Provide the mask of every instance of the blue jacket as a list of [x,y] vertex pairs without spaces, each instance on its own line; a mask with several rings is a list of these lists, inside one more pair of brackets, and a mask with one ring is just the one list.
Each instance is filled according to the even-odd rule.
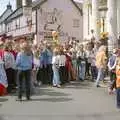
[[18,70],[24,70],[22,71],[27,70],[31,70],[32,69],[33,61],[33,56],[31,55],[29,56],[22,52],[21,52],[19,53],[18,54],[16,60],[16,65]]
[[42,68],[44,67],[42,66],[47,67],[48,61],[47,49],[46,49],[42,51],[40,57],[40,67]]

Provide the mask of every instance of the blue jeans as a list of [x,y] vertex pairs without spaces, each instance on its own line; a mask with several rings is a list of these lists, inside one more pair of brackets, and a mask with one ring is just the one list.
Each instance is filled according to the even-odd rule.
[[117,107],[120,108],[120,88],[117,88],[116,93],[117,91],[116,99]]
[[85,78],[85,74],[86,68],[85,70],[86,66],[85,62],[81,62],[79,66],[79,79],[84,80]]
[[98,73],[96,83],[96,85],[99,85],[100,80],[103,80],[104,78],[104,69],[102,68],[98,68]]
[[96,66],[91,66],[91,69],[92,79],[95,80],[97,79],[97,70]]
[[56,68],[57,67],[53,65],[52,67],[53,71],[53,85],[60,85],[60,81],[59,70],[60,69]]

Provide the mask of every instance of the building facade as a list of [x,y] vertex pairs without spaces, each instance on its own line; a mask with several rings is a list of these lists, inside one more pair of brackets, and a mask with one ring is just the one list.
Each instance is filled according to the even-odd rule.
[[13,12],[12,7],[10,4],[8,4],[6,9],[2,15],[0,17],[0,36],[4,35],[6,32],[6,28],[5,19]]
[[[23,36],[36,36],[37,40],[37,41],[44,40],[52,40],[52,31],[58,31],[59,33],[59,38],[61,41],[65,41],[69,39],[72,39],[83,40],[83,31],[82,33],[83,25],[82,6],[82,4],[78,4],[72,0],[58,0],[60,1],[52,0],[40,0],[34,1],[31,5],[26,3],[31,3],[29,2],[33,0],[21,0],[23,1],[16,0],[16,5],[17,9],[13,12],[8,15],[4,20],[5,26],[5,30],[2,32],[9,36],[13,36],[11,37],[16,38]],[[26,13],[24,12],[28,12],[25,9],[26,6],[31,6],[32,10],[31,12],[31,16],[26,16]],[[22,7],[21,5],[22,3]]]
[[119,45],[118,47],[118,36],[120,36],[120,0],[84,0],[83,6],[83,18],[84,22],[83,33],[84,40],[85,39],[89,36],[90,36],[91,32],[89,31],[94,30],[94,34],[97,40],[101,39],[100,38],[101,33],[108,33],[108,42],[107,40],[108,46],[108,50],[111,51],[112,51],[113,48],[120,47]]
[[23,7],[19,8],[12,13],[5,21],[6,25],[6,33],[8,36],[12,36],[14,38],[18,38],[22,36],[31,37],[36,33],[36,11],[32,11],[31,16],[32,14],[32,18],[31,20],[27,19],[28,18],[24,16],[23,12],[23,8],[21,8]]
[[79,4],[79,5],[72,0],[44,0],[43,4],[39,5],[36,7],[37,13],[37,40],[51,40],[52,38],[52,31],[58,31],[59,33],[59,39],[63,42],[67,40],[72,39],[83,40],[83,23],[82,8],[82,4]]

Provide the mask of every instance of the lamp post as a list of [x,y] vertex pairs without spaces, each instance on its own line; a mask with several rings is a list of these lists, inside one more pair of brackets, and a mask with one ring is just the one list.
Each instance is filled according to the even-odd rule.
[[23,14],[24,18],[26,21],[26,23],[28,27],[28,29],[32,37],[31,31],[32,25],[32,5],[30,4],[28,4],[27,0],[22,0],[23,10]]
[[106,8],[101,8],[99,9],[101,20],[101,32],[105,32],[106,30],[105,31],[105,27],[106,23],[105,25],[106,17],[106,13],[108,9]]
[[101,20],[102,24],[102,32],[105,32],[105,21],[106,15],[106,11],[102,10],[104,11],[101,11],[101,18],[102,22]]
[[88,36],[90,33],[90,14],[92,5],[91,4],[89,0],[87,1],[87,5],[88,15]]

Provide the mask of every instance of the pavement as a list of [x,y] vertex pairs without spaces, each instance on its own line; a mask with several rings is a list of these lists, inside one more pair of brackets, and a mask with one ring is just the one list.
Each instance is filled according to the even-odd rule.
[[92,82],[84,81],[86,82],[73,82],[61,88],[54,88],[50,86],[40,86],[42,87],[36,89],[36,94],[32,96],[32,100],[27,102],[28,101],[19,102],[15,100],[17,96],[14,94],[10,96],[2,97],[0,97],[0,120],[120,120],[120,110],[117,109],[115,103],[115,95],[109,95],[106,87],[96,88]]

